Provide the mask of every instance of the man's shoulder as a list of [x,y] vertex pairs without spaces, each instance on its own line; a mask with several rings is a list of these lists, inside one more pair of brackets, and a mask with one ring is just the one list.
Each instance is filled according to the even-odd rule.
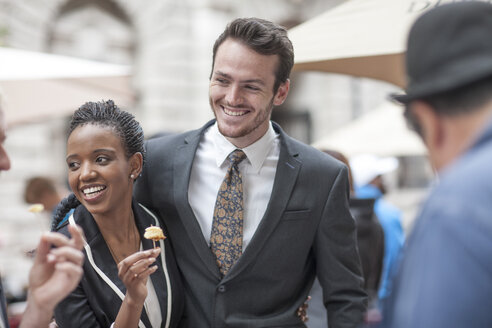
[[325,169],[334,169],[338,171],[342,169],[345,165],[341,162],[328,154],[323,152],[316,148],[287,135],[288,134],[282,133],[280,135],[281,146],[286,147],[288,153],[296,158],[304,164],[302,165],[306,165],[314,167],[321,167]]
[[198,130],[191,130],[186,132],[176,133],[171,133],[154,138],[148,139],[145,143],[147,150],[151,149],[160,148],[164,148],[169,146],[173,146],[184,143],[187,138],[195,134]]
[[492,160],[492,144],[485,147],[470,151],[458,159],[448,167],[444,169],[440,176],[439,186],[435,191],[441,193],[447,193],[460,194],[460,197],[477,197],[481,193],[488,191],[492,191],[490,188],[492,179],[492,172],[490,169],[490,163]]
[[157,153],[163,153],[160,151],[170,148],[174,149],[176,146],[183,145],[197,141],[198,142],[200,138],[203,133],[214,121],[209,121],[204,125],[200,128],[177,133],[168,133],[149,139],[145,143],[146,152],[150,152],[151,155],[155,155]]

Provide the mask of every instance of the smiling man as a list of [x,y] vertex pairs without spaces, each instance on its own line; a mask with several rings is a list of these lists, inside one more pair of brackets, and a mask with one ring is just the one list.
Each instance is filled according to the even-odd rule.
[[158,211],[168,230],[184,280],[186,303],[182,327],[306,327],[296,313],[308,296],[314,277],[318,276],[324,291],[324,299],[330,327],[356,327],[362,319],[366,304],[366,295],[363,289],[354,222],[348,207],[349,190],[347,168],[333,158],[286,135],[278,125],[270,121],[272,110],[286,100],[290,86],[289,76],[293,63],[293,49],[285,29],[264,19],[235,19],[217,39],[213,49],[213,62],[209,91],[210,102],[215,118],[199,130],[150,140],[147,145],[148,161],[141,178],[137,179],[136,196],[139,201]]

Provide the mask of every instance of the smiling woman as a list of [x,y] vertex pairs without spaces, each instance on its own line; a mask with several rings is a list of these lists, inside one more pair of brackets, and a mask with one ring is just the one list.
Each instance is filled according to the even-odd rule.
[[[159,221],[153,213],[132,199],[133,182],[141,173],[145,153],[143,145],[144,137],[141,127],[131,114],[121,110],[111,101],[95,103],[89,102],[80,107],[74,114],[70,125],[67,149],[68,180],[73,193],[61,203],[55,215],[54,227],[62,233],[68,233],[68,225],[76,223],[82,226],[86,234],[85,251],[87,260],[84,264],[84,278],[79,285],[56,309],[55,318],[60,327],[146,327],[176,327],[182,312],[181,283],[170,247],[161,239],[159,248],[153,249],[152,242],[143,238],[146,226],[159,226]],[[59,222],[71,208],[76,208],[68,222]]]

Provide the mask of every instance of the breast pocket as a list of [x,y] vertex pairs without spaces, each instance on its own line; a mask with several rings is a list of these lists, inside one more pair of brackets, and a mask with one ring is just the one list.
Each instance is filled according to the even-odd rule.
[[310,210],[294,210],[290,211],[285,211],[282,217],[282,220],[303,220],[308,219],[311,212]]

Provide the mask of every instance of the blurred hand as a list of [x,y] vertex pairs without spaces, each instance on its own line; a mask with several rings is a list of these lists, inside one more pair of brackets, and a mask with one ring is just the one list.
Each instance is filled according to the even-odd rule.
[[[83,271],[81,267],[83,263],[84,256],[81,250],[84,245],[82,228],[69,225],[68,229],[73,239],[70,239],[59,233],[50,232],[43,235],[37,248],[37,253],[29,275],[29,291],[32,296],[38,305],[48,309],[54,309],[57,303],[67,296],[77,285],[82,277]],[[50,248],[53,244],[56,248]]]
[[149,250],[141,251],[133,254],[121,261],[118,265],[118,275],[120,279],[124,284],[127,290],[125,298],[128,302],[136,304],[143,304],[148,293],[146,285],[148,277],[158,269],[157,265],[151,266],[155,261],[160,252],[160,248],[156,248]]
[[52,232],[43,234],[38,245],[34,262],[29,274],[29,286],[27,303],[27,307],[21,323],[21,327],[47,327],[52,315],[55,306],[71,292],[78,285],[83,273],[82,265],[84,260],[84,256],[81,250],[83,246],[83,232],[81,228],[77,226],[69,226],[68,228],[72,238],[70,239],[59,233]]

